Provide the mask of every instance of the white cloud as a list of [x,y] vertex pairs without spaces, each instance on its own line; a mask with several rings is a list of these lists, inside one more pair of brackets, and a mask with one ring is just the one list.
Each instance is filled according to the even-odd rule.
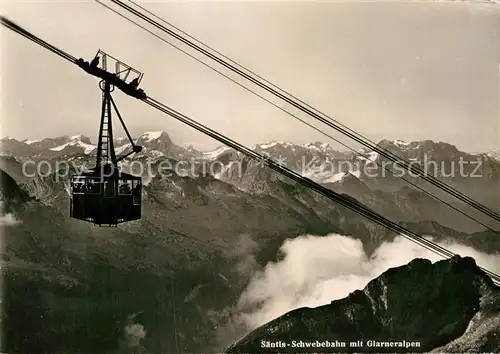
[[124,327],[125,333],[125,339],[129,348],[139,347],[141,342],[146,336],[146,330],[143,325],[136,323],[132,324],[129,324]]
[[7,226],[15,225],[21,222],[15,218],[15,216],[11,213],[4,213],[4,202],[0,200],[0,227]]
[[[443,258],[402,237],[398,237],[392,242],[382,244],[370,258],[365,254],[361,241],[348,237],[334,234],[326,237],[319,237],[308,235],[285,241],[281,248],[285,258],[276,263],[269,263],[264,269],[255,274],[239,300],[239,316],[251,330],[287,312],[300,307],[317,307],[345,297],[355,290],[363,288],[369,281],[378,276],[389,268],[404,265],[416,258],[425,258],[434,262]],[[468,247],[448,242],[440,245],[459,255],[473,257],[479,265],[494,272],[500,273],[500,255],[487,255]]]
[[13,214],[10,213],[0,216],[0,227],[2,226],[6,226],[15,225],[19,223],[19,221],[15,218]]

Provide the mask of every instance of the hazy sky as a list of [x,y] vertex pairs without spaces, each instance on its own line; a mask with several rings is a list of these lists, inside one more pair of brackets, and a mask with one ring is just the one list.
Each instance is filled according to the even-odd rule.
[[[410,140],[429,139],[450,142],[469,152],[500,148],[500,88],[499,81],[500,43],[500,5],[474,3],[356,2],[187,2],[148,1],[140,3],[163,18],[355,130],[376,141],[382,138]],[[147,94],[246,145],[278,139],[301,143],[330,140],[311,129],[93,1],[2,1],[3,13],[10,19],[49,42],[77,57],[91,59],[100,48],[145,73],[141,86]],[[98,88],[98,80],[86,74],[79,68],[14,33],[2,28],[2,135],[20,139],[81,133],[88,135],[95,141],[98,130],[101,94]],[[220,144],[160,113],[141,102],[118,92],[115,97],[123,117],[134,135],[153,130],[165,130],[179,144],[194,142],[207,148]],[[353,143],[335,132],[335,136],[356,147]]]

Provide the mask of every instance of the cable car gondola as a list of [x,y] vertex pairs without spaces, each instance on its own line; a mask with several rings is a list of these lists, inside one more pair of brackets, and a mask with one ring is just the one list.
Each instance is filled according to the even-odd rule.
[[[120,223],[141,219],[141,205],[142,183],[141,177],[131,175],[120,171],[117,163],[132,154],[140,152],[143,147],[135,145],[111,96],[115,86],[130,95],[140,99],[146,96],[143,91],[137,88],[143,74],[100,50],[90,64],[82,59],[77,59],[77,64],[87,72],[102,79],[99,85],[103,93],[99,136],[95,168],[89,171],[72,176],[71,183],[71,191],[70,214],[72,218],[90,222],[100,226],[116,226]],[[132,151],[117,159],[114,148],[111,113],[112,106],[122,125],[132,146]],[[109,72],[107,67],[110,61],[114,61],[114,73]]]

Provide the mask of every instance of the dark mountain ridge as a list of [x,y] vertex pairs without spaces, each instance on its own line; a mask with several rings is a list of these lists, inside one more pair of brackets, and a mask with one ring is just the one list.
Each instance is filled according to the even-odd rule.
[[[494,325],[500,318],[500,288],[494,285],[491,279],[480,270],[472,258],[457,256],[434,264],[427,260],[417,258],[404,266],[389,269],[371,282],[362,290],[355,291],[345,298],[320,307],[296,309],[258,328],[226,350],[226,353],[278,353],[317,352],[319,347],[322,352],[427,352],[440,347],[444,352],[454,347],[456,351],[498,352],[500,348],[500,327]],[[485,322],[489,326],[485,331],[477,331]],[[460,342],[461,336],[468,336],[468,342]]]

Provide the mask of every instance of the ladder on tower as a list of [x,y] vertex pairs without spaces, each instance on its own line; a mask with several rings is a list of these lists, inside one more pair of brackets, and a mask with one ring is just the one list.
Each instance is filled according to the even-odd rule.
[[111,115],[110,108],[107,101],[106,92],[103,92],[104,107],[102,120],[101,141],[101,163],[104,164],[110,163],[110,158],[109,154],[110,150],[109,137],[109,127],[111,119]]
[[116,158],[114,150],[112,126],[111,107],[111,88],[109,83],[104,82],[101,88],[103,92],[102,101],[102,107],[100,129],[98,146],[97,157],[97,167],[108,165],[116,165]]

